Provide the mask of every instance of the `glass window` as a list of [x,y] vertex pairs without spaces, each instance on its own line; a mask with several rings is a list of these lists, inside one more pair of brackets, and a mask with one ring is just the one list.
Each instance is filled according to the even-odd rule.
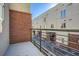
[[66,17],[66,10],[65,9],[61,11],[60,14],[61,15],[60,18],[62,18]]
[[65,9],[63,10],[64,16],[63,17],[67,16],[66,15],[66,10]]
[[44,22],[46,22],[46,18],[44,18]]
[[54,28],[54,26],[55,25],[51,24],[51,28]]
[[61,16],[60,16],[62,19],[62,10],[61,12]]

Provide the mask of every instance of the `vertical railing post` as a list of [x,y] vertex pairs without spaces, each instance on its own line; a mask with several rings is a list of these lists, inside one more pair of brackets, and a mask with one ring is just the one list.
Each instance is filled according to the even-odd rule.
[[35,29],[33,32],[33,35],[35,35]]
[[[32,37],[33,35],[33,29],[32,28],[30,29],[32,32]],[[31,37],[31,42],[33,42],[33,39]]]
[[40,38],[40,52],[41,50],[41,42],[42,36],[41,38],[42,34],[41,27],[40,25],[40,34],[39,32]]

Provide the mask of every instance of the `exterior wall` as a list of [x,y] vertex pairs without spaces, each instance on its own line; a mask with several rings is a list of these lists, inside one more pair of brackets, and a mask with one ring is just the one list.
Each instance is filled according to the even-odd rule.
[[[35,19],[36,21],[33,22],[33,25],[34,27],[37,27],[37,25],[36,25],[38,23],[38,24],[42,24],[43,29],[44,28],[45,24],[44,24],[45,22],[44,22],[44,18],[46,17],[46,26],[47,26],[47,28],[51,28],[51,24],[54,24],[54,27],[55,29],[63,29],[61,28],[62,23],[64,23],[64,20],[67,20],[65,21],[66,22],[66,29],[79,29],[79,24],[78,23],[79,23],[79,20],[78,19],[79,19],[78,13],[79,14],[78,10],[79,10],[79,7],[78,6],[79,6],[79,4],[78,3],[72,3],[72,5],[69,6],[66,2],[63,7],[63,4],[59,4],[55,6],[54,8],[51,8],[51,9],[39,16]],[[66,10],[66,17],[63,18],[62,20],[60,16],[60,11],[64,9]],[[72,19],[71,21],[70,19]],[[39,20],[39,19],[41,19]],[[36,23],[36,24],[35,24]],[[39,26],[38,27],[39,27]]]
[[0,55],[3,55],[7,49],[9,45],[9,11],[8,4],[2,4],[4,5],[3,10],[3,19],[4,19],[2,23],[2,32],[0,34]]
[[[69,42],[69,47],[74,48],[78,50],[79,50],[79,35],[77,34],[69,34],[69,41],[72,41],[70,42]],[[71,42],[75,42],[73,43],[72,43]],[[77,44],[73,44],[75,43],[76,43]]]
[[[59,4],[55,6],[55,7],[50,9],[36,18],[35,17],[35,21],[33,23],[33,28],[40,28],[40,26],[41,24],[41,28],[45,28],[43,29],[48,28],[49,30],[50,28],[51,30],[51,24],[55,25],[54,26],[54,28],[52,28],[53,29],[79,29],[79,19],[78,21],[79,17],[79,6],[78,8],[79,4],[77,3],[72,3],[73,4],[69,5],[71,3],[65,3],[63,4]],[[63,40],[68,41],[68,37],[60,36],[59,35],[63,35],[68,36],[69,33],[73,33],[71,32],[61,32],[57,31],[56,34],[60,34],[56,36],[57,39],[55,40],[58,42],[63,43],[62,40],[65,39]],[[66,16],[63,18],[60,17],[60,13],[62,9],[63,11],[65,8],[66,12]],[[61,27],[63,23],[66,23],[66,28],[61,28]],[[64,42],[65,45],[68,45],[68,42]],[[44,22],[44,18],[46,18],[46,22]],[[78,33],[72,32],[76,34]],[[59,38],[60,40],[61,41],[58,40]],[[39,25],[37,25],[38,23]],[[45,25],[45,23],[46,23],[46,24]],[[47,27],[44,27],[45,26]]]
[[[65,19],[66,21],[65,20],[66,24],[66,26],[67,24],[66,29],[79,29],[79,23],[78,25],[79,21],[79,19],[78,21],[79,17],[78,15],[79,11],[78,13],[79,7],[78,8],[79,4],[75,3],[71,4],[73,5],[68,6],[68,4],[63,5],[65,6],[60,5],[63,6],[58,8],[58,12],[59,12],[64,9],[66,10],[66,17],[62,19],[61,19],[59,15],[57,16],[58,18],[57,23],[57,27],[60,28],[62,23],[63,23]],[[70,20],[71,19],[73,20]]]
[[[26,4],[10,4],[10,9],[9,12],[10,12],[10,43],[18,43],[19,42],[31,41],[31,37],[33,36],[31,35],[33,33],[31,32],[31,26],[32,26],[32,23],[31,23],[32,20],[31,20],[31,14],[29,13],[29,10],[28,10],[30,8],[29,5]],[[18,9],[16,9],[18,7]],[[17,6],[17,7],[16,7]],[[25,6],[26,6],[26,7]],[[16,7],[16,8],[15,8]]]
[[9,6],[10,10],[14,10],[24,12],[30,13],[30,4],[28,3],[10,3]]

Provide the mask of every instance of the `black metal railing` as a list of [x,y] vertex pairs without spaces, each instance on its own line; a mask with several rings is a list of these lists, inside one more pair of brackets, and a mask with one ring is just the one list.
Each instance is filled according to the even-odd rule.
[[[33,36],[32,36],[33,38],[32,38],[32,41],[37,47],[39,47],[40,51],[44,52],[46,55],[58,55],[58,56],[61,56],[62,55],[62,56],[65,56],[68,55],[68,56],[79,56],[79,49],[78,48],[74,48],[64,44],[64,43],[59,43],[59,42],[57,42],[56,40],[59,40],[60,41],[60,39],[56,38],[57,35],[59,35],[59,36],[69,37],[65,35],[60,35],[60,34],[57,34],[55,33],[55,30],[56,32],[59,31],[60,32],[62,31],[62,32],[79,32],[79,30],[75,30],[74,28],[72,31],[71,29],[32,29],[33,32]],[[62,42],[67,42],[67,43],[70,43],[74,45],[79,45],[78,43],[72,42],[71,41],[67,41],[62,39]],[[52,33],[54,33],[52,34]],[[54,32],[53,32],[54,31]],[[75,38],[76,38],[76,37]],[[44,50],[44,51],[43,51]],[[48,51],[48,52],[47,52]]]

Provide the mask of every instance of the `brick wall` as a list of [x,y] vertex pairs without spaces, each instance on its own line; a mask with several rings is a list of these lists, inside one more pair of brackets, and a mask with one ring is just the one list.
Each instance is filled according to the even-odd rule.
[[79,41],[78,43],[79,38],[79,34],[69,34],[69,42],[68,46],[75,49],[79,50]]
[[13,10],[9,10],[10,15],[9,13],[10,17],[10,43],[15,43],[22,42],[31,41],[32,35],[32,31],[30,30],[32,26],[31,15],[31,14],[23,12],[21,12]]

